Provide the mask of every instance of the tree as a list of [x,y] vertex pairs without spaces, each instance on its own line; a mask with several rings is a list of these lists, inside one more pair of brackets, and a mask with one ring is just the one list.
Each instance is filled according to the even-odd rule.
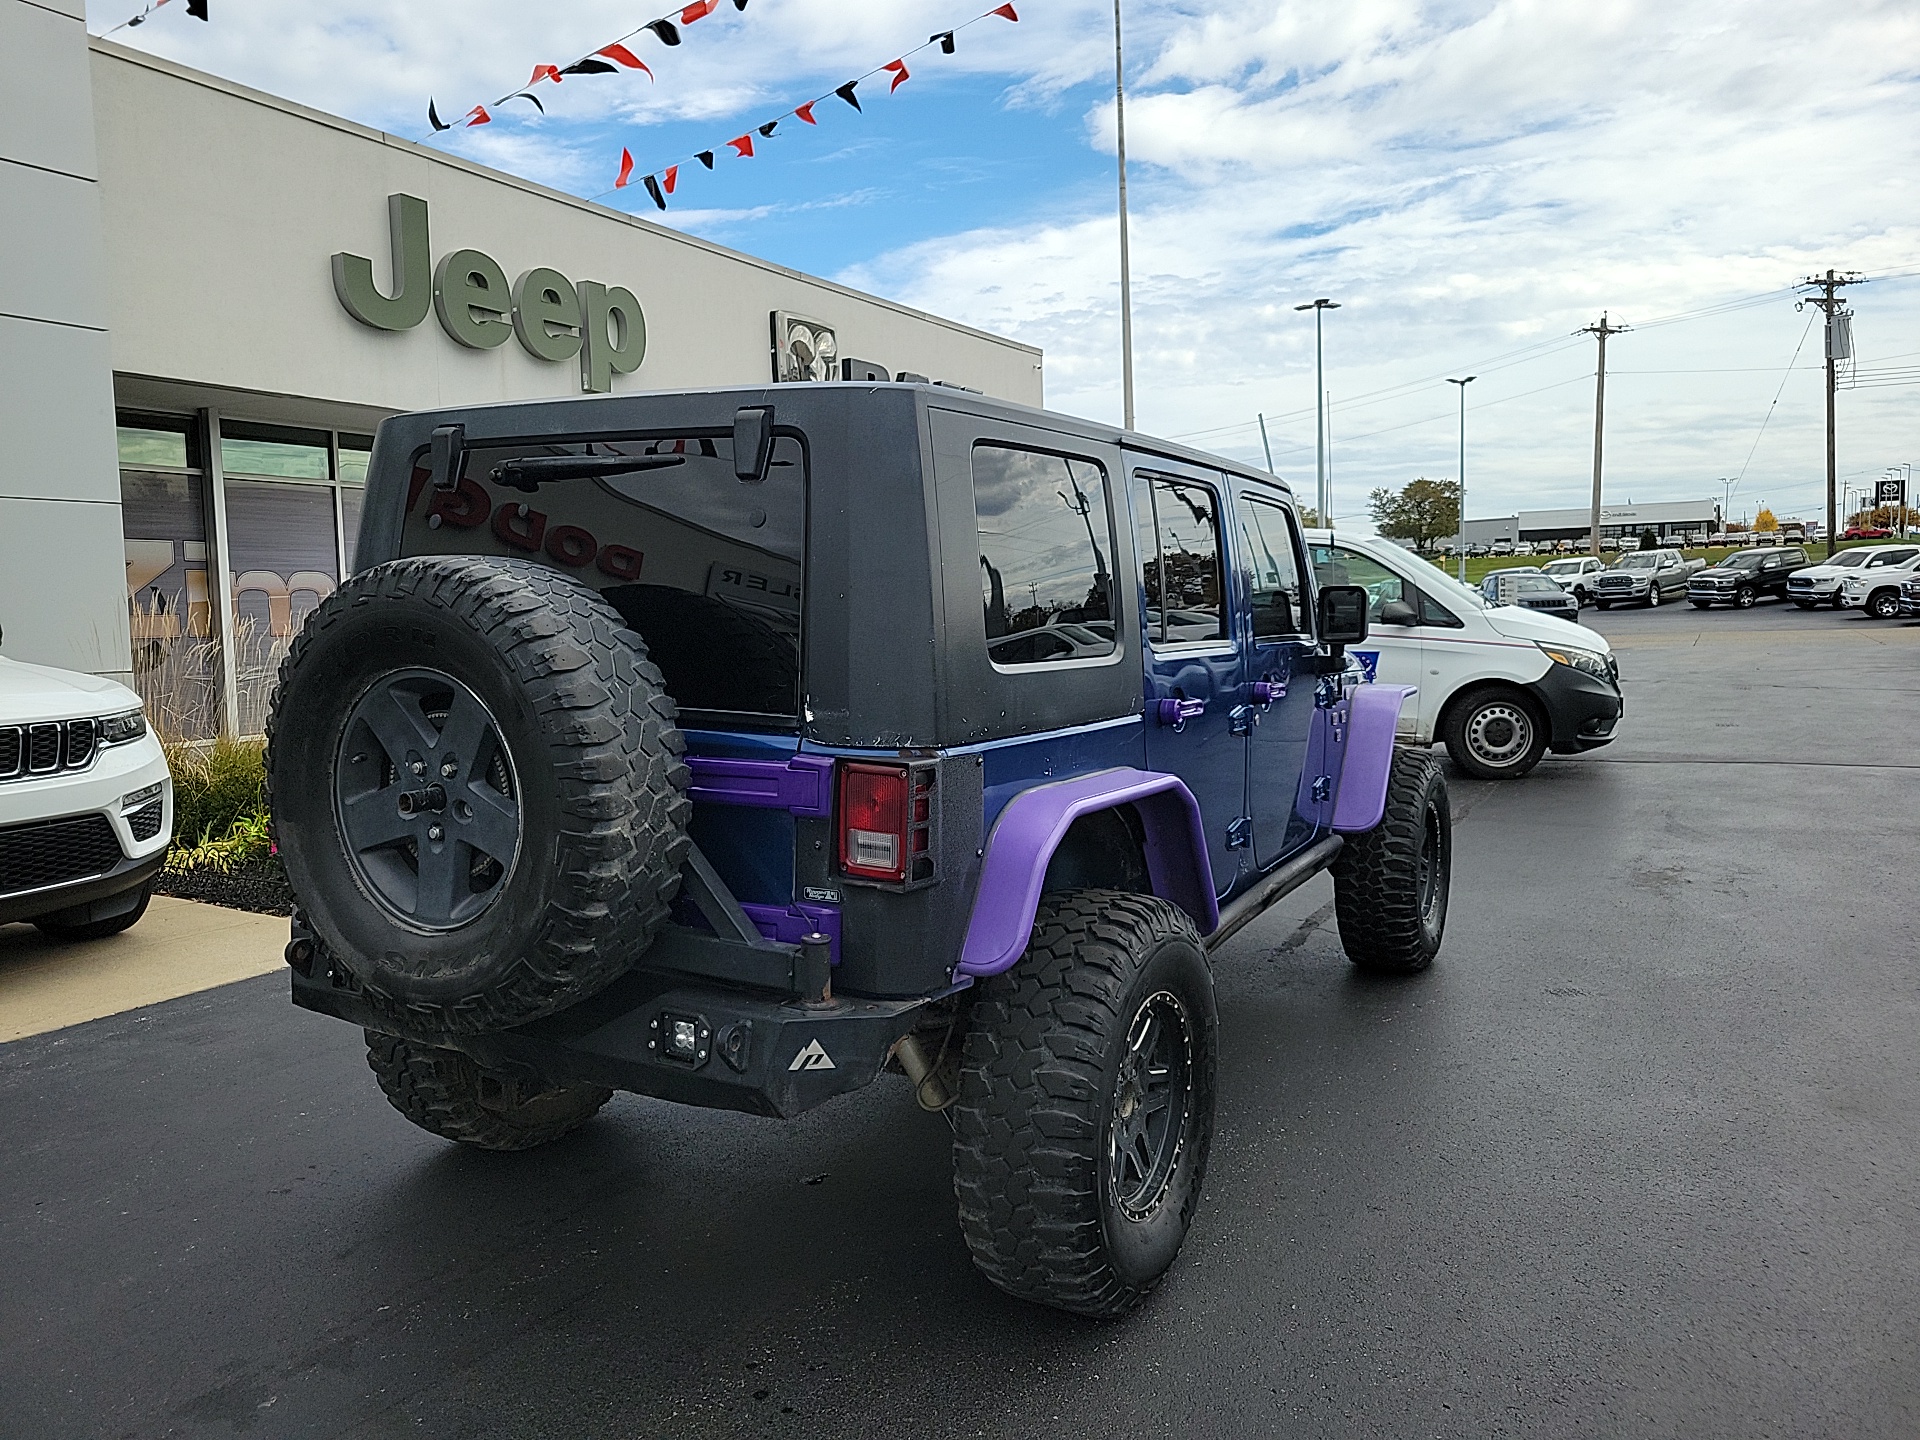
[[1369,495],[1368,506],[1378,532],[1386,538],[1412,540],[1421,548],[1440,538],[1458,535],[1460,527],[1460,491],[1458,482],[1417,477],[1397,493],[1384,489],[1376,489]]
[[1756,532],[1768,532],[1777,531],[1779,527],[1776,517],[1769,507],[1762,504],[1757,513],[1754,522],[1754,528]]
[[1652,530],[1643,530],[1638,539],[1637,549],[1641,551],[1647,551],[1659,548],[1658,538]]

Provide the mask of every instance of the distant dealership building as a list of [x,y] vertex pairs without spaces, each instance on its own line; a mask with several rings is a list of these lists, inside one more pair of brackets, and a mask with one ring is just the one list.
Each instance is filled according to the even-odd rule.
[[0,0],[0,47],[11,76],[0,100],[0,451],[0,617],[7,656],[128,679],[178,733],[259,732],[278,659],[303,618],[349,571],[373,429],[390,414],[427,407],[602,392],[761,384],[783,379],[931,378],[1036,406],[1043,400],[1040,351],[748,256],[85,34],[82,0]]
[[[1720,530],[1720,505],[1711,499],[1603,507],[1601,511],[1601,539],[1635,538],[1649,530],[1663,542]],[[1540,542],[1565,540],[1586,541],[1591,529],[1591,508],[1523,511],[1507,517],[1469,519],[1466,523],[1466,544],[1490,545],[1497,540]]]

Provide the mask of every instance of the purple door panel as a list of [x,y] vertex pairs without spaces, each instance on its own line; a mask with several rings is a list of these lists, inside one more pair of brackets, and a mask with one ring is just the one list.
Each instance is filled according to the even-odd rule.
[[1154,893],[1186,910],[1204,935],[1218,927],[1218,910],[1198,803],[1177,776],[1131,768],[1118,768],[1027,789],[1005,805],[989,839],[969,927],[956,973],[984,977],[1009,969],[1027,947],[1048,863],[1072,823],[1080,816],[1132,804],[1143,822],[1147,866]]
[[1365,833],[1379,824],[1383,816],[1398,716],[1404,702],[1418,691],[1413,687],[1372,684],[1356,687],[1351,695],[1344,760],[1340,772],[1331,829],[1342,834]]

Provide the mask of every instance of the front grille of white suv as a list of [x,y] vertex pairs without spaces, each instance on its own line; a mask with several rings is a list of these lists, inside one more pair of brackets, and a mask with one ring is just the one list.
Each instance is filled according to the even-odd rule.
[[81,769],[91,763],[98,747],[98,722],[91,718],[62,722],[47,722],[28,725],[0,726],[0,781]]

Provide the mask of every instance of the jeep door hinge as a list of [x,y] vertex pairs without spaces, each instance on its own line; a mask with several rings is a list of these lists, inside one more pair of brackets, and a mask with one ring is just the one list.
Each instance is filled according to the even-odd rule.
[[1251,839],[1252,822],[1250,816],[1241,816],[1232,821],[1227,828],[1227,849],[1245,848],[1250,845]]
[[1312,783],[1311,793],[1314,801],[1323,803],[1329,800],[1332,795],[1333,782],[1331,775],[1322,775],[1315,778]]
[[1230,712],[1230,733],[1236,735],[1249,734],[1258,722],[1259,716],[1253,706],[1243,704],[1234,707]]

